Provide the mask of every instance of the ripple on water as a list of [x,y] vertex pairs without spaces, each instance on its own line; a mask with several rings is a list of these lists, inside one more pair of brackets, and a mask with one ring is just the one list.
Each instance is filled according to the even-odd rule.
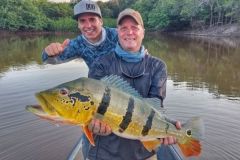
[[[79,127],[67,127],[65,126],[57,127],[43,120],[39,119],[33,115],[25,111],[25,105],[37,103],[34,94],[35,92],[52,87],[56,85],[79,77],[83,75],[79,68],[79,64],[72,63],[64,65],[50,66],[39,69],[38,67],[31,70],[31,66],[26,72],[25,70],[6,72],[0,79],[0,86],[1,90],[0,95],[0,160],[22,159],[27,160],[65,159],[81,134]],[[236,100],[229,100],[220,96],[218,99],[204,89],[195,91],[181,86],[174,86],[176,87],[168,86],[168,94],[164,103],[167,110],[166,114],[170,117],[184,122],[188,119],[194,116],[200,116],[204,120],[205,126],[205,138],[202,143],[203,147],[203,151],[200,158],[192,158],[190,159],[213,160],[238,160],[240,156],[240,142],[239,127],[240,121],[239,117],[240,109],[240,102]]]

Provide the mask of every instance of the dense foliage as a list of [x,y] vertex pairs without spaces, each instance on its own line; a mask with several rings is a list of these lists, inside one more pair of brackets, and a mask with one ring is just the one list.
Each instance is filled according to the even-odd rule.
[[[240,22],[240,0],[160,0],[111,0],[108,2],[98,2],[101,9],[105,25],[115,27],[115,20],[119,12],[125,8],[133,8],[139,11],[142,15],[146,28],[154,29],[175,30],[181,30],[189,27],[203,29],[207,26],[212,26],[236,23]],[[76,21],[72,19],[73,7],[79,0],[72,0],[72,3],[53,3],[46,0],[0,0],[0,29],[18,31],[72,31],[77,31],[77,26]]]
[[142,15],[144,20],[145,26],[148,28],[156,29],[175,30],[181,30],[187,28],[196,28],[203,29],[210,26],[210,27],[218,25],[222,25],[236,23],[240,22],[240,0],[135,0],[137,1],[129,0],[113,0],[107,3],[115,3],[116,8],[123,8],[130,7],[134,8],[139,11]]
[[71,17],[72,13],[72,9],[69,4],[59,3],[60,4],[51,3],[46,0],[0,0],[0,29],[12,30],[29,31],[35,30],[54,31],[56,30],[63,31],[71,30],[76,28],[76,23]]

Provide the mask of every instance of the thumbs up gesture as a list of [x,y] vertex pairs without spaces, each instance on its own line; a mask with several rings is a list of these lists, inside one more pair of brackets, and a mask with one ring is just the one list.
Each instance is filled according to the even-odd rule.
[[49,44],[45,49],[45,51],[48,55],[49,56],[56,56],[62,53],[63,51],[68,45],[70,41],[69,39],[65,39],[63,43],[62,44],[58,42]]

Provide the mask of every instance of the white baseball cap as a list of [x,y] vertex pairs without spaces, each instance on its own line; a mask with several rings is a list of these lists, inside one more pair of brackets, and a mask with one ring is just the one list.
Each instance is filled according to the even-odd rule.
[[83,13],[93,13],[97,15],[101,18],[102,18],[101,11],[97,3],[93,1],[89,0],[83,0],[81,1],[74,6],[74,14],[73,18],[77,20],[78,16]]

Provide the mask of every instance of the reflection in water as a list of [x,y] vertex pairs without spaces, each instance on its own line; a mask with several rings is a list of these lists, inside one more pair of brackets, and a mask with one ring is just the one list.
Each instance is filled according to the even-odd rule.
[[204,160],[238,160],[240,156],[240,152],[239,147],[240,143],[239,139],[240,137],[239,132],[240,130],[239,125],[240,121],[239,117],[240,109],[240,101],[236,101],[228,100],[224,98],[214,98],[211,93],[208,92],[207,88],[195,89],[191,90],[186,88],[186,83],[182,82],[178,82],[178,86],[173,85],[176,83],[171,80],[168,80],[168,86],[167,97],[165,101],[165,107],[168,109],[166,114],[174,118],[180,120],[183,122],[188,118],[195,116],[199,116],[203,118],[205,125],[205,137],[203,141],[203,153],[200,157],[195,159]]
[[65,160],[81,134],[80,128],[77,126],[62,126],[60,127],[56,125],[40,119],[32,115],[25,110],[25,106],[31,104],[36,104],[37,102],[34,96],[35,93],[52,87],[58,84],[72,80],[87,75],[87,69],[85,64],[78,61],[73,61],[69,63],[58,65],[47,65],[43,67],[35,64],[24,66],[28,69],[15,70],[6,72],[2,78],[0,78],[0,132],[0,159],[3,160],[56,160]]
[[[156,39],[152,39],[148,38],[145,41],[146,48],[149,48],[150,53],[161,58],[166,62],[168,67],[169,77],[171,79],[178,84],[177,82],[187,82],[187,86],[190,88],[208,88],[210,92],[217,96],[224,95],[228,97],[240,97],[240,55],[240,44],[239,40],[234,43],[236,47],[234,48],[230,45],[220,45],[217,40],[214,41],[210,39],[199,39],[179,37],[167,37],[159,35],[155,35]],[[151,35],[152,38],[154,35]]]
[[[206,134],[203,144],[203,152],[199,159],[204,160],[238,160],[240,156],[239,145],[239,141],[240,137],[239,133],[240,93],[240,73],[239,69],[240,56],[239,46],[235,48],[227,46],[220,45],[214,42],[175,37],[167,37],[156,35],[150,35],[146,37],[145,44],[150,53],[161,58],[167,63],[169,75],[167,91],[167,97],[164,103],[167,110],[167,115],[183,122],[193,116],[200,116],[205,120]],[[51,42],[64,40],[67,35],[64,37],[49,36],[45,37],[11,37],[0,40],[0,113],[0,159],[9,160],[15,159],[26,160],[41,160],[52,159],[65,160],[81,134],[78,127],[57,127],[26,112],[24,108],[27,105],[37,103],[34,95],[37,91],[44,90],[53,87],[58,84],[72,80],[87,75],[87,69],[84,63],[77,61],[73,61],[59,65],[41,65],[40,53],[42,48]]]
[[[239,97],[240,95],[240,54],[240,41],[226,41],[229,43],[224,43],[219,40],[207,39],[176,37],[172,37],[149,33],[144,43],[149,52],[155,56],[159,57],[165,61],[168,67],[169,76],[178,86],[178,82],[187,82],[187,86],[190,88],[206,88],[217,97],[225,94],[228,97]],[[59,41],[60,42],[64,40],[64,36],[54,36],[22,37],[16,36],[14,37],[10,37],[0,40],[0,49],[1,47],[0,56],[1,56],[0,63],[0,76],[9,69],[15,70],[20,69],[24,69],[26,65],[35,61],[35,63],[41,64],[41,60],[40,53],[45,46],[51,42]],[[230,43],[235,45],[229,45]]]
[[[24,69],[26,65],[31,63],[34,62],[40,64],[41,64],[41,56],[40,54],[42,50],[45,46],[51,42],[55,42],[57,41],[61,42],[66,38],[63,36],[56,36],[52,35],[44,36],[29,36],[23,35],[25,36],[14,36],[6,37],[2,39],[0,39],[0,49],[1,47],[0,54],[0,58],[1,56],[0,63],[0,76],[1,78],[1,73],[3,73],[9,69],[16,70],[20,69]],[[70,37],[68,38],[70,38],[74,35],[70,35]]]

